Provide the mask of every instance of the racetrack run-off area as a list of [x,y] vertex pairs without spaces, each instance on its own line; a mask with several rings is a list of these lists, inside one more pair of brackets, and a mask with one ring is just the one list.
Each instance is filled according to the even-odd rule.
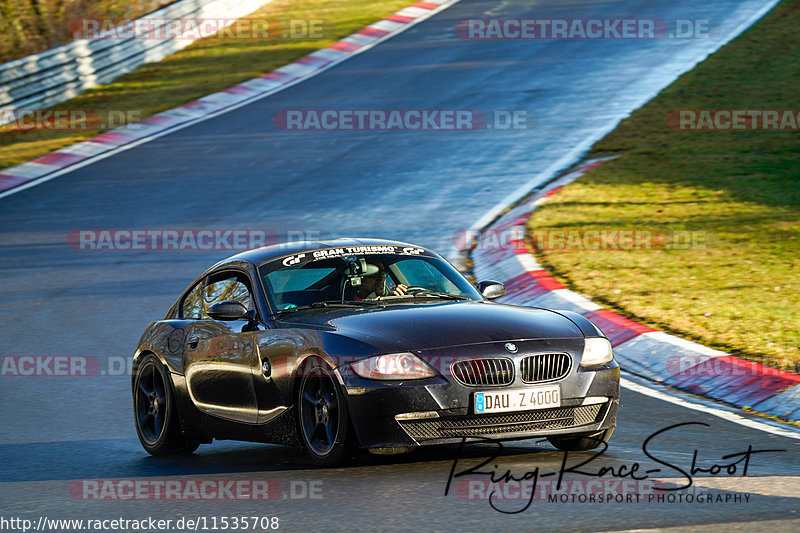
[[[513,304],[575,311],[585,316],[602,329],[611,341],[617,359],[625,370],[657,382],[698,395],[722,401],[740,408],[748,408],[794,422],[800,420],[800,405],[796,402],[800,391],[800,376],[741,359],[730,354],[661,332],[623,316],[569,290],[552,276],[531,254],[530,244],[525,242],[526,226],[533,212],[555,196],[565,186],[603,164],[605,160],[597,159],[549,184],[513,208],[486,228],[478,239],[478,247],[472,251],[473,273],[478,279],[496,279],[505,283],[508,292],[500,301]],[[515,236],[501,244],[499,236]]]

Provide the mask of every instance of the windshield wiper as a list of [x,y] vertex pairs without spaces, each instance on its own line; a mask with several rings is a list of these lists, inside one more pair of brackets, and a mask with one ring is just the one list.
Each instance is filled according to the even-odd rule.
[[286,308],[277,311],[276,314],[282,314],[311,309],[332,308],[350,308],[366,306],[372,306],[379,305],[379,302],[369,301],[321,301],[315,302],[309,305],[305,305]]
[[406,294],[397,296],[393,295],[380,297],[384,300],[425,298],[438,298],[452,300],[464,301],[471,300],[469,297],[451,294],[443,292],[424,290],[426,291],[419,291],[412,294]]
[[421,292],[411,295],[413,297],[430,297],[446,299],[451,300],[457,300],[461,301],[470,300],[470,298],[465,296],[455,295],[443,292],[433,291],[421,291]]

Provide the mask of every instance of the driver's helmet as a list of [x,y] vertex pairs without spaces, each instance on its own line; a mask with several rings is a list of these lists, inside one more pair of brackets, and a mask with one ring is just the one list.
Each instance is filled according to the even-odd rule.
[[[366,258],[360,257],[356,261],[351,263],[347,278],[346,287],[351,290],[346,291],[356,296],[359,292],[363,293],[365,287],[370,287],[370,293],[374,292],[378,296],[382,296],[388,293],[390,289],[386,286],[387,276],[386,269],[382,261],[378,258]],[[363,294],[364,297],[368,295]]]

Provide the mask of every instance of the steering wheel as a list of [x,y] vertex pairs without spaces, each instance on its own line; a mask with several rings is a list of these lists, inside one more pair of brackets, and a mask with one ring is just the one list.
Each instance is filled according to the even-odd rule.
[[417,293],[422,292],[428,291],[428,289],[423,287],[415,286],[411,286],[406,289],[405,294],[408,295],[412,295]]

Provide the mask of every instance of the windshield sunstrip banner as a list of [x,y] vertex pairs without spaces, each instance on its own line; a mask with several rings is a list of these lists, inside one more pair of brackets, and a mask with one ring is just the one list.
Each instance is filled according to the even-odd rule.
[[333,258],[362,255],[373,255],[382,254],[395,255],[436,257],[436,255],[422,248],[411,246],[379,245],[361,245],[359,246],[351,246],[313,250],[291,255],[278,261],[280,265],[286,267]]

